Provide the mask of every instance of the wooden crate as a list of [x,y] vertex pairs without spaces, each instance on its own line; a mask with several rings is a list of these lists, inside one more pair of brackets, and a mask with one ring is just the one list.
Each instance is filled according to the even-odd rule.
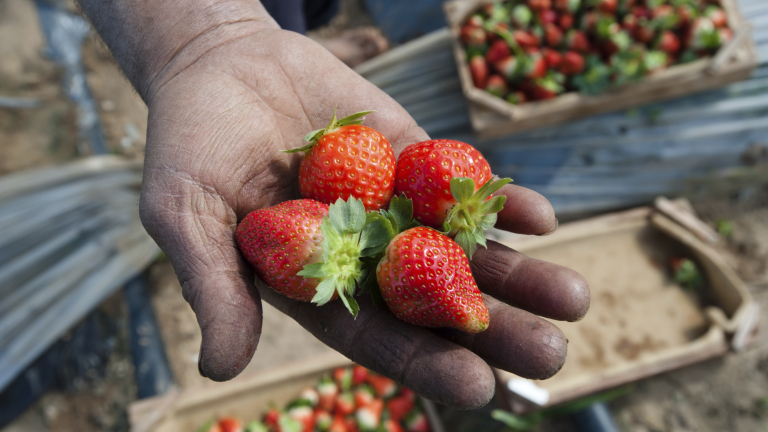
[[[258,419],[273,404],[278,407],[282,407],[297,397],[303,388],[315,386],[322,377],[338,367],[352,366],[352,362],[341,354],[331,353],[306,360],[255,373],[251,375],[239,377],[232,381],[224,383],[212,383],[201,388],[193,388],[182,391],[172,390],[163,395],[138,401],[129,406],[129,417],[132,432],[166,432],[195,431],[209,420],[231,415],[245,422]],[[422,406],[434,432],[445,432],[433,404],[426,399],[422,399]]]
[[717,52],[715,56],[676,66],[646,77],[640,82],[624,87],[611,89],[600,95],[592,96],[574,92],[567,93],[551,100],[532,102],[521,105],[513,105],[474,86],[469,69],[465,52],[459,37],[461,24],[483,4],[494,2],[490,0],[454,0],[444,3],[444,10],[452,35],[452,42],[463,92],[469,103],[469,115],[473,128],[479,139],[487,139],[613,111],[717,88],[750,77],[758,62],[756,51],[751,37],[750,26],[741,14],[735,0],[720,0],[728,16],[729,27],[734,30],[734,38]]
[[[582,321],[574,323],[557,323],[569,340],[568,357],[562,370],[546,381],[528,381],[504,371],[496,371],[499,384],[499,393],[513,412],[522,413],[555,405],[667,371],[744,348],[755,329],[759,308],[742,282],[709,243],[718,235],[685,209],[685,202],[659,200],[657,206],[660,211],[645,207],[563,225],[554,236],[512,239],[501,242],[528,255],[572,268],[584,275],[590,284],[592,299],[590,311]],[[671,280],[666,269],[668,258],[685,255],[694,259],[706,277],[706,287],[697,293],[686,291]],[[547,400],[537,406],[509,388],[522,384],[537,386]]]

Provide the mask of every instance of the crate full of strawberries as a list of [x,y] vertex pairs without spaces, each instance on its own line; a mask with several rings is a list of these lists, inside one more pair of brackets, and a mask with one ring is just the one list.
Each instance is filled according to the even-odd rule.
[[[456,55],[465,94],[474,106],[473,124],[480,134],[493,127],[510,132],[562,121],[719,86],[731,81],[746,78],[757,64],[746,23],[741,16],[734,0],[516,0],[490,1],[455,0],[444,5],[452,29]],[[496,115],[482,118],[481,109]]]

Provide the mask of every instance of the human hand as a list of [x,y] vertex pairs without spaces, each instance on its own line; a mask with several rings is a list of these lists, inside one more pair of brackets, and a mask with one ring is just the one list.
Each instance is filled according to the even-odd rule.
[[[493,242],[477,252],[471,266],[492,317],[489,329],[477,335],[416,327],[397,320],[386,308],[375,308],[368,299],[360,298],[360,314],[355,321],[338,300],[322,307],[294,301],[253,285],[253,273],[239,253],[233,236],[238,222],[251,211],[299,197],[297,181],[300,156],[279,152],[299,145],[306,132],[325,127],[335,105],[342,115],[374,108],[366,123],[388,137],[397,155],[406,146],[429,138],[398,104],[306,37],[280,30],[270,23],[234,23],[236,36],[217,42],[202,40],[207,48],[180,54],[142,92],[149,107],[149,125],[141,213],[144,226],[170,258],[183,288],[183,294],[195,312],[203,335],[199,365],[201,373],[215,380],[229,380],[242,371],[254,354],[262,328],[262,298],[296,320],[320,340],[360,364],[392,378],[428,398],[458,408],[473,408],[488,403],[494,392],[494,378],[489,365],[529,378],[546,378],[557,372],[565,360],[567,340],[558,328],[533,313],[559,320],[580,320],[589,306],[589,290],[582,277],[569,269],[532,259]],[[544,234],[553,231],[557,223],[551,207],[543,197],[524,188],[507,185],[500,191],[508,197],[496,227],[523,234]]]

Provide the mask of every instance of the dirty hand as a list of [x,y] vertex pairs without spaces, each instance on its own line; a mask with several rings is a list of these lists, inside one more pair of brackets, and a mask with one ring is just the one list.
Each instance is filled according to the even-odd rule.
[[[429,138],[397,103],[306,37],[280,30],[256,3],[229,2],[226,9],[220,1],[211,13],[226,12],[222,20],[208,18],[208,24],[196,30],[191,26],[170,26],[157,38],[142,43],[142,36],[128,42],[110,36],[112,28],[99,22],[100,2],[80,1],[149,107],[149,127],[140,214],[145,227],[170,258],[183,288],[183,294],[197,315],[203,338],[199,364],[201,373],[215,380],[229,380],[242,371],[254,355],[262,329],[262,298],[290,316],[325,343],[360,364],[388,376],[431,399],[458,408],[474,408],[487,403],[495,392],[491,365],[525,377],[546,378],[555,373],[565,361],[567,340],[559,329],[537,315],[560,320],[580,320],[589,306],[589,289],[581,276],[566,268],[532,259],[493,242],[477,251],[471,267],[491,313],[490,329],[475,335],[412,326],[396,319],[386,308],[374,308],[368,299],[360,297],[360,313],[355,321],[338,300],[324,306],[296,302],[254,285],[254,275],[238,251],[233,235],[238,222],[251,211],[299,197],[297,182],[300,156],[279,152],[298,146],[306,132],[324,127],[335,105],[341,115],[375,108],[365,122],[389,138],[397,155],[405,146]],[[496,227],[523,234],[544,234],[554,230],[557,223],[550,205],[541,195],[515,185],[501,189],[508,198]],[[145,48],[159,64],[134,62]],[[114,16],[133,13],[125,1],[112,12]],[[142,7],[169,7],[170,2],[140,2]],[[185,36],[176,46],[169,42],[174,31]],[[171,47],[157,52],[156,45]],[[133,42],[138,48],[123,47]]]

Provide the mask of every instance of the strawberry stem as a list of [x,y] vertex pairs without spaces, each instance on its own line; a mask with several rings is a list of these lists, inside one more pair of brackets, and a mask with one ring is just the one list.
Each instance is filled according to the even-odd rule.
[[333,132],[339,128],[344,126],[355,125],[362,125],[365,116],[375,111],[364,111],[355,113],[341,119],[337,119],[336,111],[336,107],[334,107],[334,112],[331,120],[325,128],[313,131],[307,134],[303,140],[309,143],[302,146],[288,150],[283,150],[284,153],[306,152],[316,145],[320,138],[329,133]]

